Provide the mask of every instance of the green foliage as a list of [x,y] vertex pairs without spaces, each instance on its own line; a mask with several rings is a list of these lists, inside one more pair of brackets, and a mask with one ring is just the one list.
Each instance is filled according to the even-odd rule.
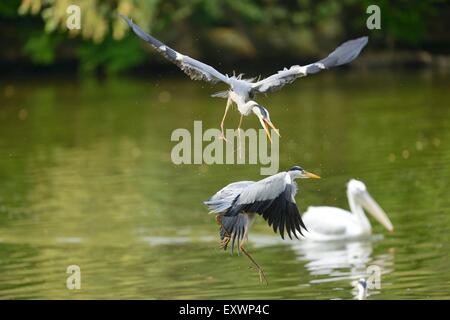
[[[32,20],[27,26],[29,32],[21,36],[23,53],[29,56],[35,64],[50,64],[60,57],[57,52],[71,50],[73,57],[78,60],[83,71],[90,72],[100,67],[111,73],[127,69],[142,63],[146,56],[140,44],[130,33],[128,26],[118,17],[118,13],[129,16],[146,30],[168,41],[176,42],[180,48],[189,52],[206,52],[213,56],[218,51],[204,49],[211,47],[227,50],[227,58],[257,56],[263,59],[270,54],[286,57],[291,53],[294,58],[322,53],[321,49],[350,36],[368,34],[379,43],[407,45],[417,45],[425,38],[430,18],[436,13],[435,6],[444,0],[424,0],[402,1],[376,0],[290,0],[284,1],[266,0],[57,0],[13,0],[0,2],[0,17],[14,20],[19,24],[16,30],[23,29],[23,19]],[[367,18],[366,9],[369,4],[378,4],[382,12],[382,30],[368,31],[364,25]],[[81,30],[68,31],[66,27],[67,7],[72,4],[79,5],[82,13]]]
[[425,35],[427,28],[428,19],[425,17],[431,17],[436,13],[434,5],[445,2],[441,0],[431,0],[425,1],[421,0],[401,1],[377,0],[379,1],[365,0],[365,5],[375,4],[379,6],[381,10],[382,22],[382,29],[384,33],[388,38],[397,40],[406,44],[417,44]]
[[89,73],[94,71],[101,66],[104,66],[107,73],[114,73],[128,69],[143,62],[147,55],[140,47],[139,43],[135,37],[128,36],[119,43],[110,37],[106,39],[102,43],[97,45],[91,42],[82,42],[78,49],[78,53],[81,65],[81,71],[84,73]]
[[58,45],[61,41],[61,37],[56,36],[41,32],[33,32],[33,35],[29,36],[25,43],[23,47],[23,52],[29,55],[32,61],[37,64],[47,65],[53,63],[55,59],[55,50]]
[[18,15],[17,8],[20,4],[21,0],[10,0],[6,1],[0,1],[0,17],[6,17],[8,18],[15,17]]

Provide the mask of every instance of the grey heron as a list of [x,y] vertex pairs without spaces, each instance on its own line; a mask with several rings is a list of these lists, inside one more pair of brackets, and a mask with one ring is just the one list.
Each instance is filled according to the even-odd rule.
[[233,254],[235,245],[237,245],[238,253],[243,252],[252,262],[259,274],[261,283],[263,279],[267,282],[264,272],[260,266],[244,248],[244,244],[248,239],[248,232],[255,218],[255,214],[261,215],[273,228],[274,232],[278,232],[284,240],[285,230],[291,240],[293,235],[298,239],[297,233],[302,234],[302,229],[307,230],[300,216],[295,199],[297,189],[296,178],[321,178],[309,172],[298,166],[294,166],[287,171],[281,172],[256,182],[252,181],[241,181],[229,184],[215,194],[205,202],[211,213],[216,213],[216,220],[220,227],[221,247],[226,250],[231,240],[231,250]]
[[215,97],[227,98],[227,102],[224,114],[220,125],[221,129],[221,138],[226,139],[224,133],[224,123],[228,110],[233,103],[236,104],[241,115],[238,127],[238,133],[242,123],[243,116],[247,116],[252,113],[257,116],[270,141],[271,141],[271,128],[279,136],[279,131],[271,122],[269,113],[266,108],[254,101],[256,94],[261,93],[267,94],[279,90],[285,85],[291,83],[297,78],[317,73],[325,69],[349,63],[357,57],[368,41],[368,37],[362,37],[345,42],[336,49],[325,58],[319,61],[304,66],[296,65],[284,69],[264,79],[257,81],[254,79],[242,79],[242,74],[235,76],[224,75],[211,66],[194,59],[186,55],[181,54],[145,32],[127,17],[120,15],[127,22],[129,26],[138,37],[147,42],[166,58],[175,64],[193,80],[203,80],[214,84],[220,81],[228,85],[230,89],[211,95]]
[[370,195],[364,183],[358,180],[352,179],[347,183],[347,196],[351,212],[339,208],[326,206],[314,207],[309,207],[302,217],[309,229],[308,235],[304,238],[317,241],[327,241],[363,238],[367,237],[371,235],[371,224],[364,213],[364,209],[371,213],[375,219],[381,223],[387,230],[392,232],[394,228],[390,220],[384,211]]

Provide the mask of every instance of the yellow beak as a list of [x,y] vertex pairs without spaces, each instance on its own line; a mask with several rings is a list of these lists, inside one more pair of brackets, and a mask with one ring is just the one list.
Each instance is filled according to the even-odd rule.
[[270,128],[271,130],[272,128],[279,137],[280,135],[278,129],[276,128],[270,120],[266,119],[259,118],[259,119],[264,130],[270,142],[272,143],[271,132]]
[[321,177],[315,174],[308,172],[305,171],[305,176],[309,177],[307,178],[320,179]]

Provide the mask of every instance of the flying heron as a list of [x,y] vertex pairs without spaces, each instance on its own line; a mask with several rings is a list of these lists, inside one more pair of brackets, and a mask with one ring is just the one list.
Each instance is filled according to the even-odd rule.
[[226,140],[224,133],[224,122],[228,111],[233,102],[236,104],[241,115],[238,127],[238,133],[242,123],[243,116],[247,116],[252,113],[257,116],[270,141],[272,141],[270,129],[273,129],[278,136],[280,134],[271,121],[269,113],[267,109],[253,100],[258,93],[268,93],[273,92],[292,82],[297,78],[320,72],[322,70],[348,63],[355,59],[359,54],[368,41],[368,37],[363,37],[348,41],[342,44],[325,58],[314,63],[302,66],[296,65],[284,69],[264,79],[258,81],[254,78],[250,79],[242,79],[242,74],[235,76],[229,76],[221,73],[214,68],[208,65],[176,51],[166,45],[157,39],[143,31],[139,26],[135,24],[127,17],[121,16],[138,37],[147,42],[166,58],[175,64],[193,80],[203,80],[214,84],[220,81],[223,82],[229,86],[229,90],[219,92],[212,95],[212,97],[216,97],[227,98],[227,102],[224,115],[220,124],[221,130],[221,138]]
[[394,228],[389,218],[383,210],[374,199],[370,196],[364,183],[358,180],[352,179],[347,183],[347,196],[351,212],[339,208],[323,206],[319,207],[309,207],[302,217],[305,222],[308,226],[308,233],[305,238],[317,241],[328,241],[361,238],[367,237],[371,235],[371,225],[364,212],[365,209],[388,230],[392,232]]
[[255,214],[261,215],[273,228],[274,232],[278,232],[284,240],[285,231],[291,240],[293,235],[298,239],[297,233],[302,234],[302,228],[307,230],[300,216],[295,200],[297,189],[295,178],[321,178],[309,172],[298,166],[294,166],[286,172],[281,172],[256,182],[252,181],[242,181],[229,184],[218,192],[205,202],[211,213],[216,213],[216,220],[220,227],[219,233],[221,241],[221,247],[226,250],[231,240],[231,250],[233,254],[235,245],[237,245],[238,253],[242,251],[252,262],[259,274],[260,280],[267,282],[264,272],[260,266],[244,248],[244,244],[248,239],[248,232],[255,218]]

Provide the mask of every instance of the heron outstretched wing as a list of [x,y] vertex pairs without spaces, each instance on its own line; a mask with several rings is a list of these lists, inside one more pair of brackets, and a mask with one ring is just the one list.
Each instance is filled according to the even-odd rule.
[[203,203],[208,206],[210,213],[222,213],[229,209],[232,205],[236,197],[241,193],[243,189],[255,183],[254,181],[240,181],[229,184],[220,190],[206,201]]
[[229,84],[229,78],[210,66],[186,55],[181,54],[169,47],[152,36],[144,32],[139,26],[135,24],[127,17],[120,15],[127,23],[137,36],[151,45],[166,58],[178,66],[193,80],[202,80],[213,83],[217,83],[219,80]]
[[297,238],[297,232],[302,234],[301,228],[306,229],[301,217],[295,201],[296,185],[290,178],[289,173],[282,172],[254,183],[243,189],[241,193],[236,197],[231,207],[225,214],[225,216],[236,216],[242,212],[255,213],[259,214],[265,219],[275,232],[279,232],[284,240],[284,231],[286,230],[289,237],[292,239],[292,234]]
[[368,41],[368,37],[363,37],[352,40],[350,40],[342,44],[325,58],[317,62],[303,66],[296,65],[292,66],[288,69],[286,68],[273,75],[268,77],[253,84],[252,87],[256,92],[265,93],[273,92],[281,88],[285,85],[291,83],[297,78],[320,72],[322,70],[348,63],[355,59],[360,53]]

